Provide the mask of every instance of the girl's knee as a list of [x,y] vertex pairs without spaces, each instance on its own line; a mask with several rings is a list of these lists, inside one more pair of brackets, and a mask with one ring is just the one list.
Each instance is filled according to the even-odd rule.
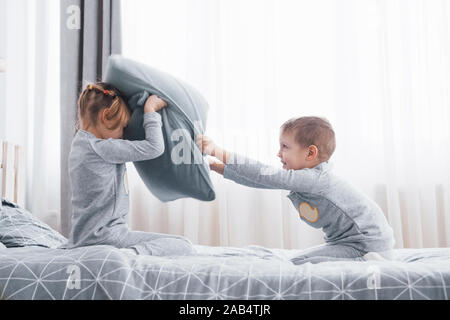
[[192,246],[193,245],[192,241],[188,238],[180,235],[174,235],[167,238],[172,238],[177,240],[182,241]]
[[157,256],[189,255],[195,252],[195,250],[191,242],[184,239],[180,239],[172,237],[167,238],[161,238],[143,243],[135,246],[138,250],[140,254],[147,254]]

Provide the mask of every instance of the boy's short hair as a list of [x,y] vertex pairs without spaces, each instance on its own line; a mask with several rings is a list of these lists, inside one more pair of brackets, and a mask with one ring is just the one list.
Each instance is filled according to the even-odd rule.
[[335,133],[329,121],[324,118],[312,116],[308,116],[306,117],[292,118],[285,122],[281,127],[282,133],[291,132],[295,133],[295,141],[305,148],[315,144],[319,151],[319,159],[321,162],[328,161],[334,152],[336,146]]

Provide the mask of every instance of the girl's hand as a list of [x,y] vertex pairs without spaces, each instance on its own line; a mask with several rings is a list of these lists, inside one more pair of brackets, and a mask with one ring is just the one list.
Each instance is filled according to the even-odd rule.
[[167,103],[163,100],[159,98],[159,97],[155,95],[152,95],[146,100],[144,108],[144,113],[153,112],[154,112],[158,111],[167,106]]
[[215,152],[217,147],[211,138],[208,137],[200,134],[196,136],[196,144],[199,148],[201,150],[202,154],[206,154],[208,155],[215,156]]
[[211,158],[208,159],[209,163],[210,169],[218,173],[223,175],[224,171],[225,164],[215,159]]

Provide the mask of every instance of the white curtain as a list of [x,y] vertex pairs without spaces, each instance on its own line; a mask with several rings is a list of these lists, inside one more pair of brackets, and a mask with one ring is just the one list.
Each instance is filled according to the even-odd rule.
[[[168,72],[192,84],[200,90],[211,104],[207,134],[223,147],[278,166],[277,154],[279,126],[293,116],[315,115],[327,117],[334,126],[337,137],[337,148],[332,160],[336,173],[362,190],[379,204],[394,230],[398,247],[433,247],[450,245],[450,147],[449,121],[450,53],[450,2],[446,0],[275,0],[127,0],[122,2],[123,22],[123,54]],[[150,194],[130,164],[131,227],[138,230],[183,234],[199,244],[240,246],[252,244],[282,248],[303,248],[322,243],[322,232],[311,228],[301,222],[284,191],[250,189],[226,180],[215,173],[211,173],[218,199],[210,203],[184,199],[164,204]]]
[[60,200],[59,175],[59,20],[59,1],[43,0],[3,0],[3,6],[6,10],[6,28],[3,32],[6,51],[5,59],[7,64],[7,69],[5,75],[5,105],[1,110],[5,110],[0,118],[1,125],[4,129],[0,138],[22,146],[25,152],[26,186],[18,186],[25,189],[25,208],[55,229],[60,230],[59,215]]

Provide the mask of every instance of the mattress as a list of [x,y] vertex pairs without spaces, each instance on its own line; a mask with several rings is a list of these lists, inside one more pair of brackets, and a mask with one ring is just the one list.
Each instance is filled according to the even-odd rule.
[[300,253],[301,250],[271,249],[258,246],[236,247],[214,247],[196,245],[196,255],[162,257],[137,255],[129,249],[119,249],[109,246],[97,246],[83,247],[69,250],[44,248],[36,246],[0,249],[0,299],[54,299],[58,300],[87,299],[228,299],[371,299],[408,299],[448,299],[450,292],[450,248],[412,249],[396,249],[394,258],[389,261],[337,261],[312,264],[294,265],[288,260]]

